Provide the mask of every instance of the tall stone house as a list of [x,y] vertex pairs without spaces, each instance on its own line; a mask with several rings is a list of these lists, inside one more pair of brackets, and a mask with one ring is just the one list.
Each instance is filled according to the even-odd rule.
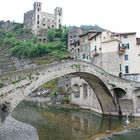
[[42,11],[42,3],[38,2],[35,2],[33,5],[33,10],[27,11],[29,12],[24,13],[24,24],[25,28],[26,28],[32,31],[34,35],[35,34],[38,35],[40,30],[52,28],[59,28],[61,24],[62,26],[62,21],[63,13],[62,8],[58,7],[57,6],[54,10],[54,13],[47,13]]

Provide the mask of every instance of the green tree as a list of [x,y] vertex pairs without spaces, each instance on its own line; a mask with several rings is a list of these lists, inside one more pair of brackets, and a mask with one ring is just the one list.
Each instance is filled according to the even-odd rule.
[[49,42],[50,42],[54,41],[55,37],[55,30],[53,29],[49,29],[47,32],[47,37]]

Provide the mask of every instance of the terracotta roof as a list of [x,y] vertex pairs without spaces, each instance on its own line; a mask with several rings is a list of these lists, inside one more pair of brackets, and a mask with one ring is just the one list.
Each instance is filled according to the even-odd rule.
[[81,37],[88,35],[90,33],[101,33],[101,31],[94,30],[91,30],[87,31],[87,32],[80,35],[78,36]]
[[139,45],[140,45],[140,38],[136,38],[136,44]]
[[118,33],[116,32],[111,35],[127,35],[136,34],[136,32],[122,32]]
[[89,40],[91,40],[100,34],[102,33],[100,32],[98,32],[98,33],[90,37]]

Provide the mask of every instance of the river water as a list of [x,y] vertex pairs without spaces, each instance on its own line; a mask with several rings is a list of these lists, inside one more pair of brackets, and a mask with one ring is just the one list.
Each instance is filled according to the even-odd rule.
[[[29,124],[33,126],[37,129],[39,138],[39,140],[93,140],[94,137],[99,134],[111,129],[112,130],[119,128],[123,128],[125,124],[125,123],[124,119],[119,119],[118,117],[102,116],[98,114],[96,114],[90,111],[82,110],[63,109],[59,107],[47,107],[46,105],[37,103],[29,102],[21,102],[15,110],[12,115],[18,120],[25,123]],[[126,132],[122,134],[113,135],[113,136],[108,138],[106,139],[113,140],[140,140],[140,130],[138,129],[136,130],[131,130]],[[131,121],[134,122],[133,118]]]

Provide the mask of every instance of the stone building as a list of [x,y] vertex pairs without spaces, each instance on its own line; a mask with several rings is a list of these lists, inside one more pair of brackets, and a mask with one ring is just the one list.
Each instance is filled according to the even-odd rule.
[[42,3],[38,2],[35,2],[33,6],[33,10],[27,11],[29,12],[24,13],[24,24],[26,28],[31,30],[34,34],[39,34],[39,31],[43,29],[55,28],[59,28],[62,24],[62,18],[63,14],[62,9],[63,8],[57,7],[54,9],[54,13],[47,13],[42,11]]
[[68,34],[68,52],[70,53],[70,57],[72,58],[76,57],[75,54],[77,51],[77,58],[79,53],[80,52],[78,52],[80,48],[80,39],[79,35],[84,33],[85,32],[87,31],[81,29],[78,27],[71,27]]

